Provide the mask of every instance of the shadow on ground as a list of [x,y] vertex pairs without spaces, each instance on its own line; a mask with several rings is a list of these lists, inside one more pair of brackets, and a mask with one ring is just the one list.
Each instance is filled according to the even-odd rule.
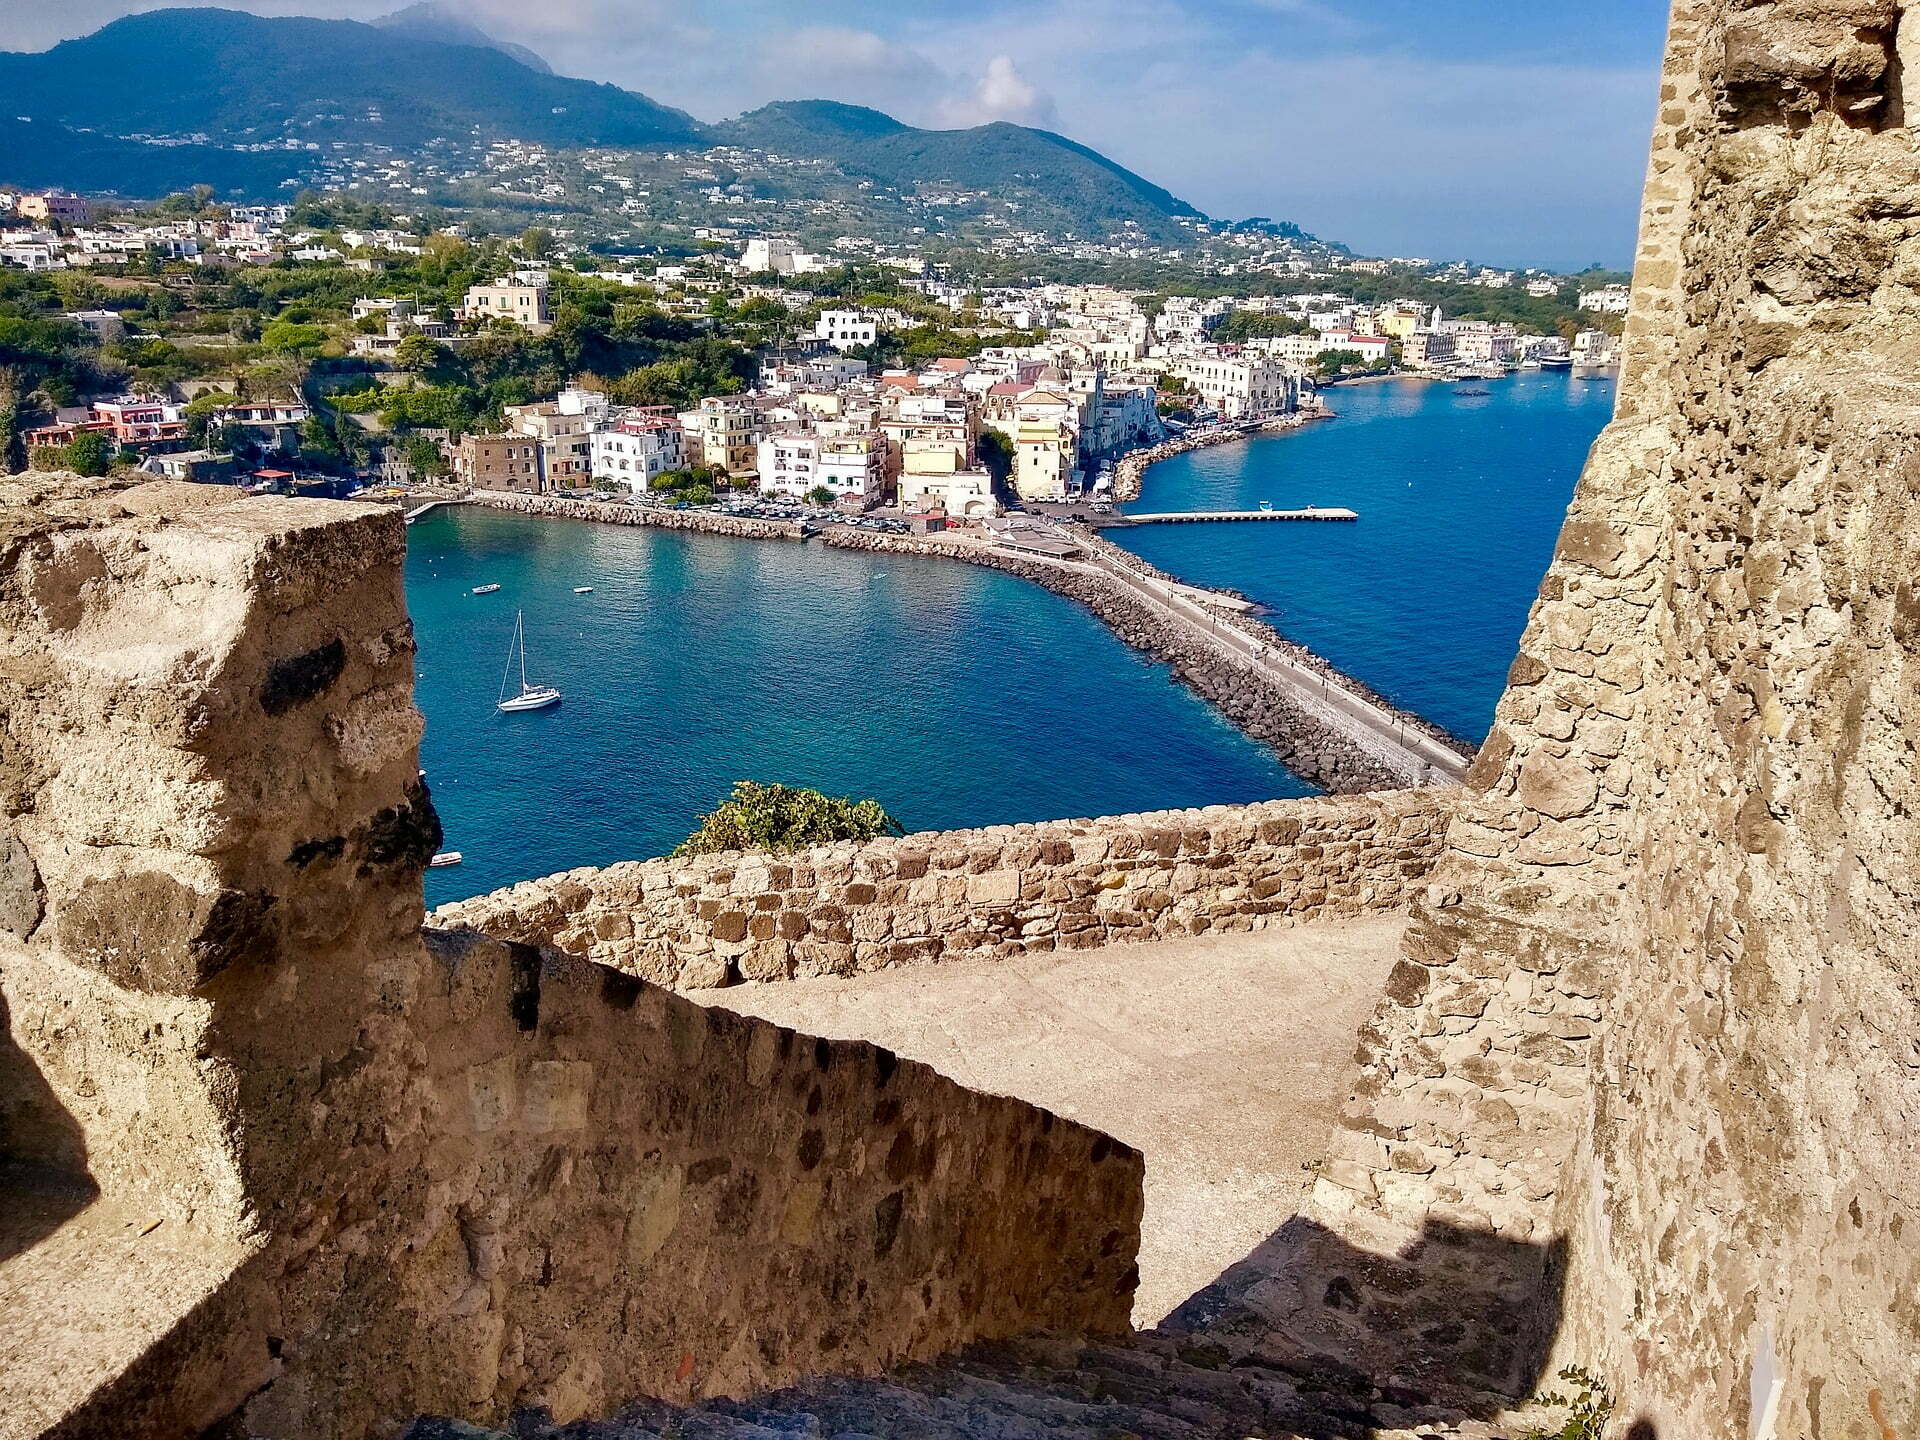
[[[1323,1227],[1298,1216],[1152,1331],[1104,1341],[1038,1337],[979,1345],[950,1358],[876,1378],[827,1378],[746,1401],[715,1400],[691,1408],[646,1401],[611,1419],[557,1426],[543,1413],[521,1414],[510,1432],[520,1440],[771,1440],[784,1436],[885,1440],[1201,1440],[1205,1438],[1353,1440],[1386,1431],[1438,1436],[1491,1419],[1535,1392],[1560,1319],[1561,1246],[1537,1247],[1436,1223],[1394,1257],[1359,1250]],[[477,1440],[491,1433],[440,1420],[422,1420],[405,1440]]]
[[58,1099],[31,1057],[13,1041],[6,998],[0,993],[0,1264],[30,1249],[92,1203],[99,1191],[88,1171],[87,1153],[82,1129]]

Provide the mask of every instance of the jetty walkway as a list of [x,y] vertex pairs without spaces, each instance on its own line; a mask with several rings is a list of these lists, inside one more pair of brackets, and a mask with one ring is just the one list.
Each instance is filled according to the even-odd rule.
[[1356,511],[1343,507],[1309,506],[1291,509],[1264,509],[1233,511],[1200,511],[1120,514],[1098,517],[1102,527],[1155,523],[1250,521],[1333,522],[1353,522],[1360,519]]
[[1148,574],[1098,548],[1088,550],[1086,564],[1119,583],[1167,619],[1237,662],[1249,666],[1299,706],[1370,754],[1405,784],[1452,784],[1462,782],[1472,759],[1399,711],[1379,701],[1337,671],[1306,664],[1244,624],[1196,599],[1193,587]]

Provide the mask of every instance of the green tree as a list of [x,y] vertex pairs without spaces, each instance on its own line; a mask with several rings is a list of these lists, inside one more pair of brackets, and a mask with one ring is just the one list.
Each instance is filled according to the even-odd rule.
[[520,247],[523,254],[528,258],[535,261],[546,261],[554,254],[554,238],[551,231],[541,227],[531,226],[524,230],[520,238]]
[[263,328],[261,342],[270,349],[288,352],[307,358],[316,357],[327,341],[326,329],[321,325],[281,320],[277,320]]
[[1353,350],[1340,349],[1322,352],[1315,360],[1316,369],[1322,378],[1334,378],[1351,368],[1356,369],[1365,365],[1365,359],[1361,353]]
[[440,367],[448,353],[442,345],[425,335],[414,333],[401,338],[395,349],[393,359],[396,368],[409,374],[426,375]]
[[117,450],[109,436],[97,431],[83,431],[64,448],[63,457],[65,468],[83,476],[104,476],[111,467]]
[[401,443],[403,453],[416,478],[427,478],[443,476],[448,473],[448,467],[437,444],[424,435],[408,435]]
[[807,492],[805,498],[812,504],[818,507],[826,507],[834,504],[837,497],[834,491],[823,484],[817,485]]
[[787,851],[845,840],[859,841],[904,834],[904,829],[876,800],[831,797],[812,789],[740,780],[733,786],[731,796],[702,818],[694,832],[670,853],[676,858],[745,849]]
[[975,447],[981,463],[996,484],[1005,485],[1010,481],[1014,462],[1013,446],[1000,431],[990,428],[982,427]]

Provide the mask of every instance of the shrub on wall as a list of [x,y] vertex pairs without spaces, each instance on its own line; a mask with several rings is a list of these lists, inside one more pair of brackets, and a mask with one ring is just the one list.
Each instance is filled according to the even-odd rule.
[[904,834],[904,829],[876,800],[831,797],[812,789],[740,780],[734,786],[730,797],[703,818],[699,827],[670,854],[676,858],[736,850],[790,851],[838,841],[861,841]]

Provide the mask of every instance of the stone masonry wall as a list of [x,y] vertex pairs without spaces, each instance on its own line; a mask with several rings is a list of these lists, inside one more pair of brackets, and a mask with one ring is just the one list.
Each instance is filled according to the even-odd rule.
[[679,989],[865,971],[896,965],[1216,933],[1401,908],[1424,881],[1444,833],[1448,792],[1426,790],[931,833],[775,855],[737,853],[683,860],[653,860],[566,872],[440,908],[434,923],[557,948]]
[[440,830],[420,783],[396,512],[327,502],[240,499],[214,486],[103,486],[33,476],[0,491],[0,716],[7,741],[0,948],[0,1436],[189,1437],[206,1432],[359,1440],[429,1411],[498,1425],[527,1405],[569,1417],[613,1411],[631,1398],[737,1394],[823,1372],[866,1372],[1019,1331],[1123,1331],[1135,1281],[1142,1161],[1129,1147],[1014,1100],[981,1096],[870,1045],[821,1041],[697,1006],[631,976],[524,945],[421,933],[421,877]]
[[1390,1331],[1436,1256],[1498,1249],[1514,1262],[1489,1280],[1506,1333],[1421,1336],[1457,1364],[1523,1387],[1557,1362],[1579,1363],[1607,1379],[1635,1436],[1884,1437],[1920,1433],[1920,1252],[1913,1247],[1912,1156],[1920,1142],[1920,946],[1914,921],[1920,804],[1916,775],[1915,481],[1920,465],[1920,164],[1907,117],[1903,62],[1920,54],[1920,8],[1890,0],[1678,0],[1662,82],[1619,409],[1589,461],[1496,718],[1380,1012],[1362,1039],[1366,1073],[1314,1196],[1323,1223],[1396,1263],[1338,1293],[1268,1297],[1328,1334]]
[[478,490],[471,493],[472,502],[486,507],[545,517],[712,533],[747,538],[801,540],[804,534],[799,522],[730,515],[704,510],[677,510],[655,506],[595,502],[554,494],[536,496]]

